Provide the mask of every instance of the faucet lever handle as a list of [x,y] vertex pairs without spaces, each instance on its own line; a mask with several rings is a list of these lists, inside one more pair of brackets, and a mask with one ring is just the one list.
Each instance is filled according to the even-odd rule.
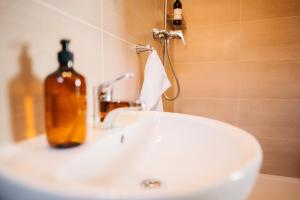
[[100,85],[100,87],[105,88],[106,88],[110,87],[117,82],[121,81],[122,80],[126,80],[132,77],[134,77],[134,73],[130,72],[127,73],[116,78],[112,80],[105,82]]
[[122,80],[126,80],[132,77],[134,77],[134,73],[130,72],[127,73],[116,78],[112,80],[108,81],[105,82],[101,84],[97,87],[94,89],[96,90],[95,92],[96,94],[100,94],[100,98],[106,99],[107,100],[111,100],[112,96],[113,90],[112,86],[117,82],[118,82]]
[[186,44],[182,30],[174,30],[176,31],[171,31],[170,34],[174,37],[178,39],[181,39],[184,45],[186,45]]
[[180,39],[181,39],[185,47],[186,45],[186,44],[184,36],[182,32],[178,35],[180,35]]

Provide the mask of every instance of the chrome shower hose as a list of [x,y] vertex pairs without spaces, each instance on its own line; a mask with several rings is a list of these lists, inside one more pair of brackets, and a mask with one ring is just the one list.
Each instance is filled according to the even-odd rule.
[[171,71],[174,77],[176,83],[176,87],[177,89],[176,93],[173,97],[169,97],[166,93],[163,94],[164,98],[169,101],[173,101],[177,99],[179,96],[181,91],[180,84],[178,77],[171,60],[169,53],[169,39],[165,39],[164,42],[164,47],[163,64],[165,68],[166,66],[166,58],[167,56],[170,65]]

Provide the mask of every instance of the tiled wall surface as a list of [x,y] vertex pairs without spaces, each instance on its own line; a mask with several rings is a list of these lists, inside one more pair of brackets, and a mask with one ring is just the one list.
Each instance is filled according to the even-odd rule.
[[300,190],[299,192],[300,185],[300,181],[298,178],[294,178],[278,176],[262,174],[261,173],[258,177],[253,189],[248,199],[249,200],[280,200],[284,199],[293,200],[299,200],[300,198]]
[[175,102],[174,109],[179,112],[205,116],[228,122],[244,129],[255,135],[261,144],[264,152],[264,161],[262,169],[262,173],[274,174],[286,176],[300,177],[300,0],[212,0],[208,1],[188,0],[182,0],[187,28],[185,33],[187,44],[185,48],[179,41],[175,42],[174,58],[176,68],[178,72],[182,87],[182,94],[179,100]]
[[46,76],[58,68],[57,53],[60,49],[59,39],[64,38],[71,38],[71,49],[74,53],[75,59],[74,67],[86,77],[88,88],[88,114],[90,119],[92,115],[92,87],[104,81],[109,80],[128,71],[132,71],[137,75],[134,79],[116,85],[115,90],[116,98],[134,100],[139,96],[143,71],[147,54],[139,55],[135,53],[134,45],[138,43],[150,43],[156,45],[159,50],[160,44],[152,39],[151,29],[162,24],[162,0],[74,0],[0,0],[0,74],[0,114],[0,144],[22,139],[43,132],[43,82]]

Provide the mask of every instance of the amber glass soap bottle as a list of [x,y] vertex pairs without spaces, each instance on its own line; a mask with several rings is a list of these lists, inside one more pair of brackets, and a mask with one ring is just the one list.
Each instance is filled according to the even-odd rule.
[[64,148],[73,147],[81,144],[84,142],[86,134],[86,83],[84,77],[75,71],[73,67],[73,55],[69,50],[69,40],[61,40],[62,49],[58,54],[59,68],[53,73],[48,76],[45,81],[45,118],[47,139],[50,145],[57,148]]

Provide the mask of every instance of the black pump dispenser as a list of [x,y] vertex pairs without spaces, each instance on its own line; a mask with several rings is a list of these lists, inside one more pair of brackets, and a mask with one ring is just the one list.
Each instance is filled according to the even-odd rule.
[[62,46],[62,50],[58,53],[58,60],[61,66],[62,65],[72,65],[73,61],[73,53],[69,51],[69,46],[70,40],[64,39],[63,38],[60,42]]

